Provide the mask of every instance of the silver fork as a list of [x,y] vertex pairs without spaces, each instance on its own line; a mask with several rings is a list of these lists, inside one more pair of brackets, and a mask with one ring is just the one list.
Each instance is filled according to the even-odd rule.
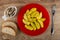
[[56,8],[56,4],[53,4],[51,10],[52,14],[51,19],[52,23],[51,21],[51,35],[55,34],[54,33],[54,16]]

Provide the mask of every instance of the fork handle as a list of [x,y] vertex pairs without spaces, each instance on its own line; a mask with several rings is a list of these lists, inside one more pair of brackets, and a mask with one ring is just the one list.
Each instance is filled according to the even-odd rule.
[[51,35],[55,34],[54,33],[54,17],[55,11],[53,14],[52,12],[52,17],[51,22],[52,20],[51,25]]

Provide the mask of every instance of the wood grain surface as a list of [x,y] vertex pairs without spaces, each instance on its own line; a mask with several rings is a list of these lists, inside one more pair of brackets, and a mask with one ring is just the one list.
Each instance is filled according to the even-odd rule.
[[[29,36],[20,31],[18,31],[18,33],[16,37],[11,37],[10,40],[60,40],[60,0],[55,0],[55,2],[51,0],[0,0],[0,40],[4,40],[2,39],[1,26],[1,25],[4,20],[3,21],[2,17],[4,13],[4,11],[7,7],[12,6],[16,6],[18,10],[18,12],[20,8],[25,5],[29,3],[37,3],[42,5],[46,8],[49,13],[50,17],[50,21],[51,19],[51,6],[54,4],[56,4],[56,12],[54,18],[55,18],[54,23],[54,30],[55,32],[53,36],[51,36],[51,31],[50,33],[51,27],[51,20],[48,28],[42,35],[35,36],[31,37],[33,36]],[[17,21],[17,15],[11,20],[17,22],[16,19]]]

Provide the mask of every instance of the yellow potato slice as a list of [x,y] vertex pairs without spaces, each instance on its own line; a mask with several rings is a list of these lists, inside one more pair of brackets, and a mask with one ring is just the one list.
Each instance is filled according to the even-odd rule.
[[37,10],[36,8],[32,8],[28,14],[30,14]]
[[42,12],[41,12],[37,15],[37,19],[41,19],[42,17]]
[[24,19],[28,21],[27,15],[25,13],[24,15]]
[[40,12],[40,18],[42,18],[42,12]]
[[35,17],[35,16],[37,12],[38,11],[36,11],[32,13],[31,16],[31,17]]
[[35,17],[38,17],[39,16],[39,12],[37,10]]
[[28,14],[30,11],[28,9],[25,14]]
[[32,20],[30,16],[31,15],[26,16],[28,17],[28,21],[31,22],[32,22]]
[[27,25],[29,25],[31,23],[23,19],[23,23]]
[[27,15],[29,11],[28,9],[24,15],[24,19],[28,21]]
[[32,22],[31,21],[31,25],[35,32],[36,28],[36,27],[34,23]]
[[33,30],[33,28],[29,25],[25,25],[25,28],[29,30]]
[[36,21],[34,21],[35,24],[37,29],[40,29],[40,24]]
[[47,18],[41,18],[40,20],[44,22],[46,19]]
[[44,28],[43,21],[39,20],[38,21],[43,29],[43,26]]

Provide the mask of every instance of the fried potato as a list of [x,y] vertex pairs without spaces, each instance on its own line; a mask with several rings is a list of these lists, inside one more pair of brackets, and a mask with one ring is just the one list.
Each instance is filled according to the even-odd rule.
[[31,21],[31,25],[34,30],[36,30],[36,27],[34,23],[32,22]]
[[38,9],[35,8],[32,8],[28,14],[31,14]]
[[32,26],[28,25],[25,25],[25,28],[29,30],[33,30]]
[[29,25],[31,23],[23,19],[23,23],[27,25]]
[[35,24],[37,29],[40,29],[40,24],[36,21],[34,21]]
[[42,28],[44,27],[43,22],[40,20],[37,21],[40,23],[40,24]]
[[26,13],[24,15],[23,23],[25,24],[25,28],[29,30],[35,30],[33,31],[38,30],[39,30],[39,29],[44,27],[44,26],[43,22],[47,19],[43,18],[42,17],[42,12],[37,11],[37,9],[36,8],[32,8],[32,9],[26,11]]

